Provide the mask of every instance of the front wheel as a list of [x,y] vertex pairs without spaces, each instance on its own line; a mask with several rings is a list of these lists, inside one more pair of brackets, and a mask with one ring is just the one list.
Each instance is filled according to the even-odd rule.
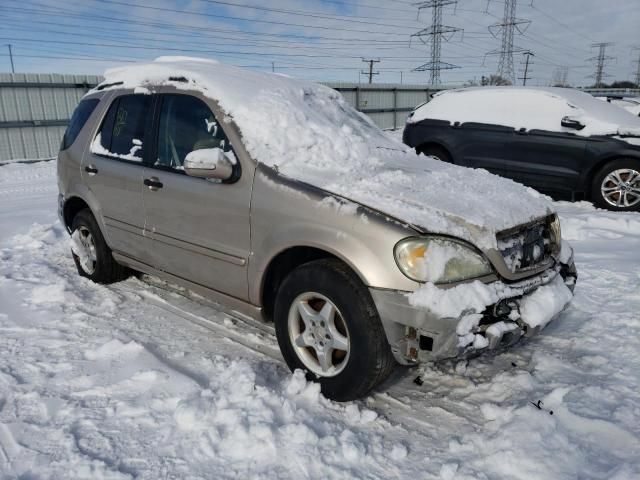
[[300,369],[307,371],[307,379],[319,382],[324,395],[333,400],[346,401],[363,397],[390,374],[395,363],[376,309],[369,291],[348,267],[338,260],[324,259],[302,265],[289,274],[278,291],[275,308],[275,323],[277,339],[284,358],[291,370]]
[[635,211],[640,210],[640,161],[633,159],[619,159],[608,163],[594,176],[591,188],[591,195],[593,203],[598,207],[616,211]]

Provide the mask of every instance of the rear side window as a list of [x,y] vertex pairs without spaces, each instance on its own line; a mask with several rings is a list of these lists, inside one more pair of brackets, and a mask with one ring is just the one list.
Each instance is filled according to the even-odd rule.
[[93,153],[115,157],[127,160],[141,162],[143,158],[146,125],[149,120],[148,116],[152,98],[148,95],[128,95],[117,98],[110,107],[106,115],[99,133],[94,142],[91,149]]
[[61,150],[65,150],[73,144],[88,119],[98,104],[100,100],[95,98],[93,99],[85,99],[80,102],[74,111],[63,138]]

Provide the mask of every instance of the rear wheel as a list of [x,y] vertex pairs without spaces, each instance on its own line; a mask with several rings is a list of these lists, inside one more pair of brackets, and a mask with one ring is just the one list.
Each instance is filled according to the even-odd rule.
[[442,147],[438,145],[425,145],[417,148],[417,154],[423,154],[427,156],[431,156],[436,158],[441,161],[449,163],[453,163],[451,156],[447,150]]
[[618,211],[635,211],[640,210],[640,161],[633,159],[620,159],[609,162],[594,176],[591,187],[591,197],[594,204],[598,207]]
[[334,259],[322,259],[302,265],[289,274],[278,291],[274,315],[277,339],[284,358],[291,370],[301,369],[307,372],[307,378],[320,383],[322,392],[326,397],[339,401],[347,401],[362,397],[387,377],[393,369],[395,362],[370,293],[357,276],[343,263]]
[[127,278],[127,269],[116,262],[113,258],[112,253],[106,243],[95,218],[89,209],[84,209],[75,216],[72,223],[72,254],[79,274],[98,283],[112,283]]

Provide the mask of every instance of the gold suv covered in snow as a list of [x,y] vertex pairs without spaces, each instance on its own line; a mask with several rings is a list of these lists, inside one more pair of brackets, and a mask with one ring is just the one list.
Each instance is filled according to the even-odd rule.
[[576,275],[570,246],[562,242],[558,218],[544,197],[532,190],[480,170],[465,169],[430,159],[425,161],[373,125],[331,89],[277,75],[256,73],[206,60],[162,57],[151,63],[107,71],[105,81],[83,99],[73,115],[58,158],[60,216],[71,235],[72,253],[80,274],[100,283],[124,279],[128,269],[149,273],[193,289],[233,311],[275,323],[278,343],[290,369],[304,369],[330,399],[345,400],[361,397],[385,379],[396,363],[411,364],[456,356],[515,343],[521,336],[534,334],[562,311],[571,299]]

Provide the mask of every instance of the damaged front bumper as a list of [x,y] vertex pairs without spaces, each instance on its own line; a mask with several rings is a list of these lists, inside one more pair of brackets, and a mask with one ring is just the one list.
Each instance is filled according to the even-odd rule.
[[569,258],[537,276],[512,284],[498,283],[504,292],[494,304],[489,305],[482,311],[464,311],[456,319],[435,314],[427,308],[412,305],[406,292],[391,291],[372,288],[371,293],[380,315],[387,338],[397,361],[406,365],[464,356],[485,350],[509,346],[519,341],[522,337],[535,335],[559,314],[570,302],[577,277],[572,253]]

